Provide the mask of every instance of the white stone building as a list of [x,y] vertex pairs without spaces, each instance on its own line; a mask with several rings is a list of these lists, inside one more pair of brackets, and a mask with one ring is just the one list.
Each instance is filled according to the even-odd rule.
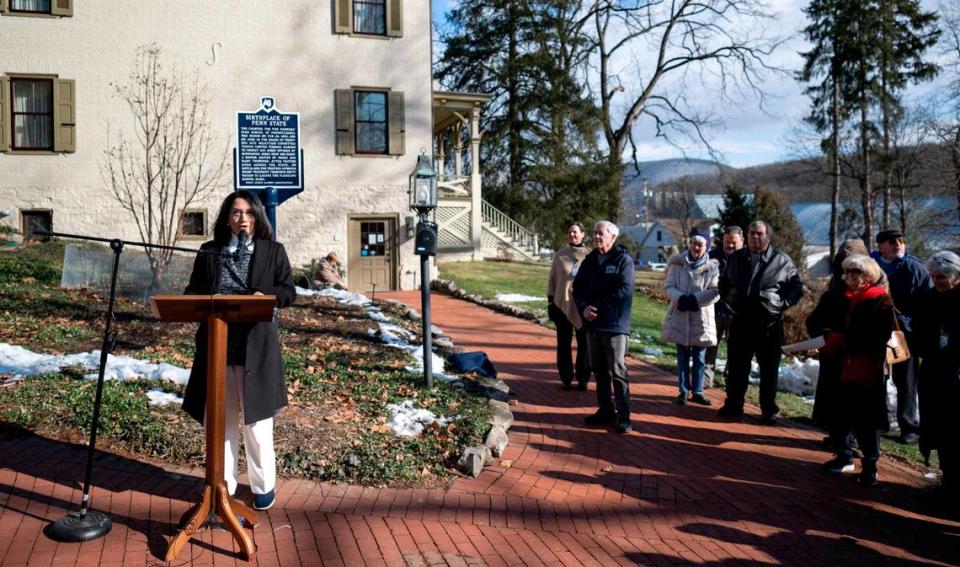
[[[452,158],[442,178],[454,203],[438,221],[459,224],[459,236],[441,236],[459,255],[478,256],[481,230],[478,168],[462,171],[463,150],[477,150],[479,142],[478,116],[486,97],[432,91],[430,5],[428,0],[236,0],[232,2],[169,0],[118,2],[110,0],[0,0],[0,207],[13,213],[0,221],[27,234],[35,227],[137,241],[141,239],[132,218],[114,199],[100,172],[105,152],[118,131],[132,132],[133,115],[111,85],[127,79],[139,47],[156,43],[166,66],[197,77],[208,88],[212,129],[222,147],[236,148],[237,112],[257,110],[262,96],[273,96],[280,112],[299,113],[301,145],[304,152],[305,190],[277,208],[278,239],[285,244],[295,267],[334,251],[347,260],[348,285],[353,289],[408,289],[419,285],[419,260],[413,253],[412,213],[408,209],[407,182],[421,148]],[[180,242],[189,247],[209,238],[220,200],[233,189],[229,166],[220,192],[182,212],[195,233]],[[433,146],[454,123],[466,143],[445,152]],[[371,133],[362,140],[355,134],[359,127]],[[438,116],[445,118],[436,133],[433,128]]]

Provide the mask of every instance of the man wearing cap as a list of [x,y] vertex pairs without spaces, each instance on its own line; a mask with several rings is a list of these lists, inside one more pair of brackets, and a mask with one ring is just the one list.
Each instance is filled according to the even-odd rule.
[[[717,353],[720,341],[729,336],[730,325],[731,321],[730,315],[721,308],[717,310],[717,304],[714,304],[717,338],[717,344],[706,348],[705,361],[704,385],[709,388],[713,387]],[[744,240],[742,228],[735,225],[723,227],[721,245],[710,250],[709,258],[717,260],[720,274],[724,274],[728,258],[734,253],[743,248]]]
[[790,257],[770,245],[771,233],[768,223],[757,219],[748,226],[747,248],[733,253],[728,259],[725,273],[721,274],[719,284],[720,295],[732,315],[728,347],[726,401],[718,413],[721,417],[742,418],[744,400],[751,368],[751,360],[756,356],[760,371],[760,403],[762,412],[761,423],[769,425],[775,424],[779,410],[775,400],[783,340],[783,312],[798,302],[802,295],[803,285]]
[[[870,254],[876,260],[887,276],[890,292],[901,329],[907,337],[908,345],[912,348],[914,339],[913,334],[912,319],[917,309],[918,298],[926,291],[933,288],[933,282],[927,270],[919,259],[907,253],[904,235],[900,230],[883,230],[876,235],[877,250]],[[897,419],[900,431],[900,441],[907,444],[916,443],[919,438],[919,414],[917,388],[917,367],[916,358],[912,358],[907,361],[892,366],[892,374],[894,383],[897,389]]]

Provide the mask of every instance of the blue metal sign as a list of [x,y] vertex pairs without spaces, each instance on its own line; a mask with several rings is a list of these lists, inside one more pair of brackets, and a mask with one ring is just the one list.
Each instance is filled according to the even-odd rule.
[[237,112],[237,133],[238,147],[235,154],[235,188],[240,189],[258,189],[275,188],[282,193],[296,194],[303,189],[303,167],[298,113],[282,113],[275,107],[275,98],[263,96],[260,109],[254,112]]

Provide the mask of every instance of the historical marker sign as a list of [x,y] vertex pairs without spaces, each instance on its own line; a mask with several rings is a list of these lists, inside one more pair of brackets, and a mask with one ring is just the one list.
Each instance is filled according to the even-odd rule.
[[256,189],[275,188],[279,190],[288,189],[302,189],[302,153],[300,147],[299,113],[280,113],[272,97],[262,97],[261,107],[258,111],[237,113],[237,133],[238,145],[235,167],[235,184],[238,189]]

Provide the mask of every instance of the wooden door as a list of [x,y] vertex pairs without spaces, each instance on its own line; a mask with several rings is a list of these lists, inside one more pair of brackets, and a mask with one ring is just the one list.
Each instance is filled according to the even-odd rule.
[[366,292],[374,290],[396,290],[396,218],[374,218],[350,218],[349,223],[348,262],[347,270],[348,274],[347,286],[353,291]]

